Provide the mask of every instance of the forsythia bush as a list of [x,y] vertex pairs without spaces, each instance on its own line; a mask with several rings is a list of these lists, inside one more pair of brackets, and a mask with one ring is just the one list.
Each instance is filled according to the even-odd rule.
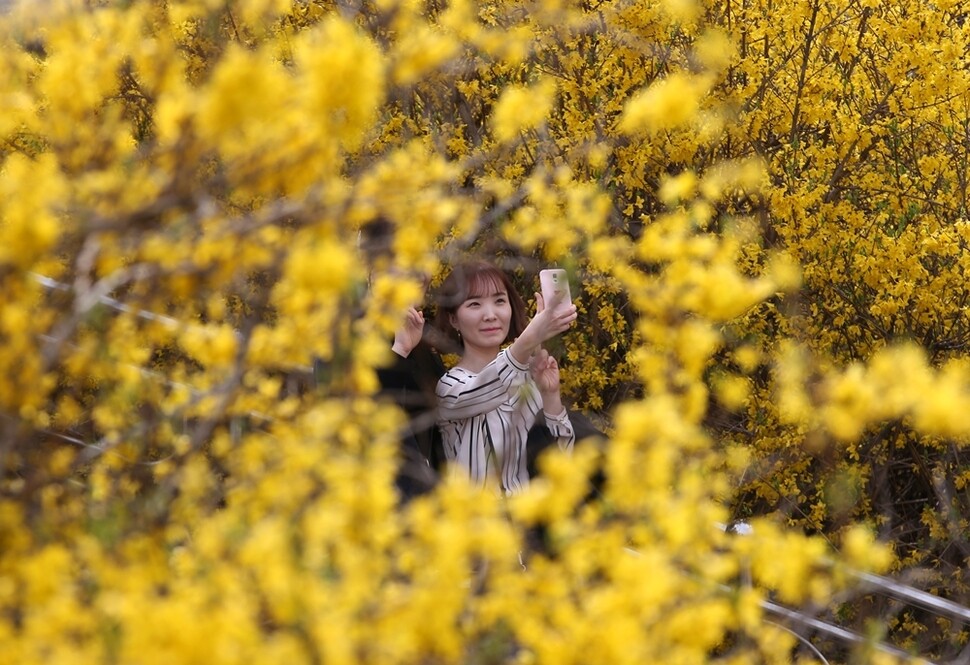
[[[962,600],[969,511],[963,444],[970,434],[966,259],[968,126],[965,14],[958,3],[667,0],[663,2],[206,0],[52,1],[9,7],[0,23],[0,663],[612,663],[787,662],[811,652],[768,611],[776,602],[847,622],[870,637],[834,653],[834,660],[893,663],[905,652],[940,658],[957,653],[970,636],[913,612],[879,623],[878,604],[852,590],[852,571],[926,567],[943,595]],[[568,396],[602,420],[609,436],[543,459],[543,474],[524,495],[504,500],[452,480],[405,504],[394,490],[402,412],[379,398],[375,369],[391,360],[389,340],[405,308],[467,250],[497,255],[531,289],[537,269],[556,262],[573,274],[582,319],[560,348]],[[754,527],[749,537],[720,528],[741,516]]]

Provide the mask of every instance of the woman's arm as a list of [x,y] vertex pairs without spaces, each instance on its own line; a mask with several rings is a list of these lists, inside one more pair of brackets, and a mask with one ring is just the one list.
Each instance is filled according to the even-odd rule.
[[545,424],[560,449],[564,451],[572,451],[576,440],[575,431],[568,415],[568,412],[563,408],[561,412],[556,416],[552,416],[549,412],[544,410],[545,416]]
[[561,380],[557,361],[545,349],[540,349],[533,358],[530,365],[530,371],[541,396],[546,425],[561,450],[571,450],[575,441],[575,433],[561,398]]
[[450,370],[439,380],[436,392],[438,400],[439,420],[458,420],[471,417],[492,411],[508,399],[510,391],[526,373],[529,367],[516,361],[506,349],[499,352],[498,356],[476,375],[467,374],[459,370]]
[[392,349],[391,363],[385,367],[379,367],[377,371],[382,393],[392,395],[397,403],[413,414],[432,409],[435,403],[434,395],[437,382],[444,372],[444,368],[439,358],[423,340],[424,326],[424,316],[420,311],[412,307],[407,312],[404,320],[395,333]]
[[561,384],[559,368],[556,360],[544,349],[540,349],[532,358],[530,362],[530,372],[542,399],[544,413],[548,416],[557,417],[565,411],[562,401],[560,388]]

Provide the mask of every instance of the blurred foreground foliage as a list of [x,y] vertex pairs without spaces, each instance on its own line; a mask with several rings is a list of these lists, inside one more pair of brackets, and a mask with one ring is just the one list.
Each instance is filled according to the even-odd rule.
[[[661,2],[216,0],[51,1],[8,8],[0,22],[0,643],[10,663],[588,663],[791,662],[801,647],[793,635],[764,617],[767,598],[849,625],[869,638],[834,660],[890,663],[879,641],[931,658],[950,658],[962,650],[969,634],[935,617],[895,609],[851,589],[853,569],[920,571],[923,585],[966,605],[970,468],[963,449],[970,430],[967,179],[970,144],[966,17],[963,3],[680,0]],[[572,273],[582,320],[559,347],[572,403],[602,421],[609,440],[584,442],[571,458],[550,456],[530,492],[506,501],[450,481],[403,505],[393,483],[403,414],[378,398],[374,368],[386,363],[399,315],[452,260],[470,250],[498,257],[531,290],[538,269],[556,263]],[[717,526],[748,519],[755,534],[740,538]]]

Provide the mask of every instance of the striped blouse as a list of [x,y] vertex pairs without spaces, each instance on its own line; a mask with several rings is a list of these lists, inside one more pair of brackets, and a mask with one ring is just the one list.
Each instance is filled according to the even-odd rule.
[[[438,425],[442,434],[444,454],[453,472],[462,473],[481,486],[499,481],[503,492],[508,495],[522,491],[529,483],[526,448],[528,434],[542,408],[541,395],[526,366],[520,366],[505,349],[477,375],[459,367],[452,368],[442,376],[437,385],[438,409]],[[545,423],[562,450],[572,450],[575,434],[565,408],[560,416],[545,415]]]

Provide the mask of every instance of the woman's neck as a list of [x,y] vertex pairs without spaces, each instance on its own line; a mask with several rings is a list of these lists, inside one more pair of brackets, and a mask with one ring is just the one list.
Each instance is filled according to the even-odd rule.
[[498,347],[489,349],[470,347],[466,346],[463,354],[458,362],[458,366],[472,373],[477,374],[496,358],[500,350]]

